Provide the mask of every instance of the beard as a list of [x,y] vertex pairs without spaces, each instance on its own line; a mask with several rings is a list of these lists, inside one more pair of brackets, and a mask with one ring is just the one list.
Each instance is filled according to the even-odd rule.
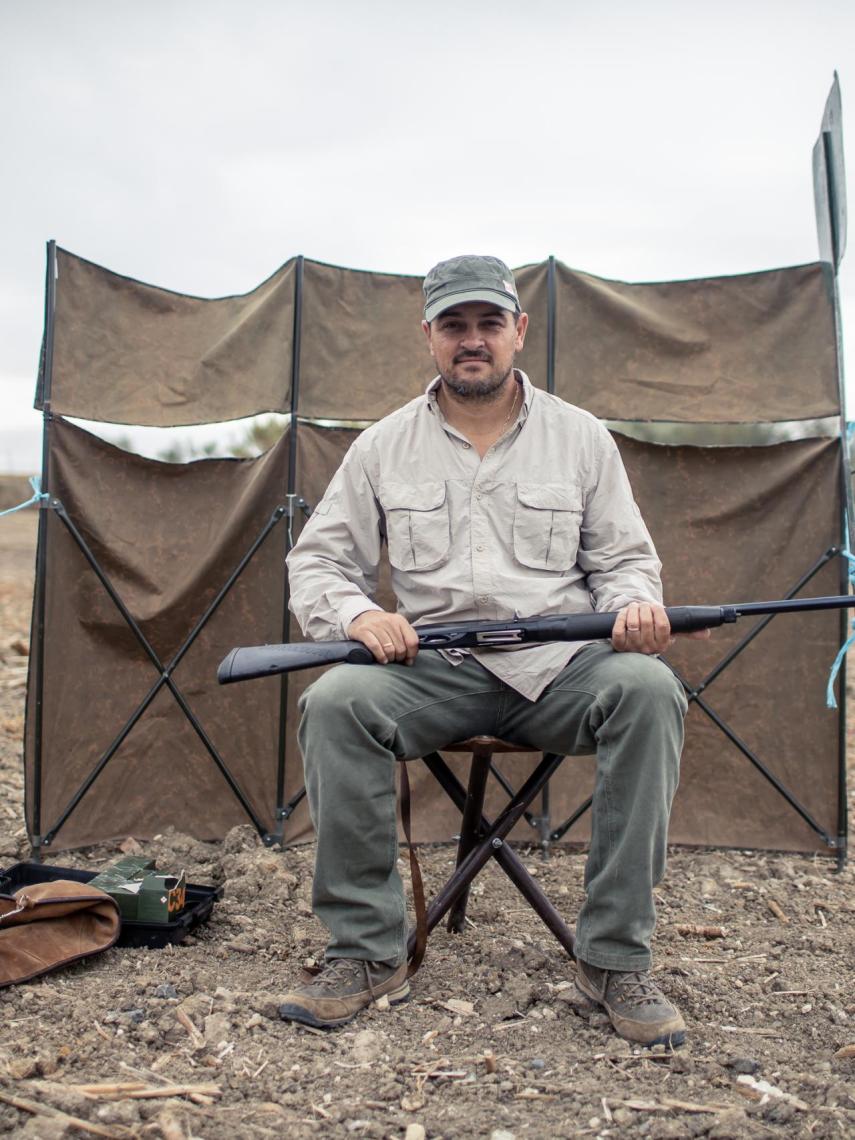
[[[494,371],[488,375],[469,380],[440,372],[440,376],[443,384],[449,391],[459,398],[477,400],[487,402],[498,398],[508,378],[513,372],[513,363],[505,371]],[[455,363],[464,363],[466,359],[484,359],[480,357],[471,356],[455,360]]]

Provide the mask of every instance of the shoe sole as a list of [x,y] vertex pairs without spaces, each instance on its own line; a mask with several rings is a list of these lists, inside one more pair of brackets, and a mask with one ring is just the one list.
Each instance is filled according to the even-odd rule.
[[611,1011],[606,1003],[595,994],[588,992],[582,985],[577,974],[576,987],[577,992],[591,1005],[604,1010],[609,1017],[612,1026],[621,1038],[642,1048],[650,1048],[659,1045],[672,1049],[677,1049],[685,1043],[686,1035],[686,1029],[675,1030],[648,1041],[640,1041],[629,1038],[618,1032],[613,1020]]
[[[369,1008],[375,1002],[370,1002],[343,1018],[324,1020],[317,1017],[309,1010],[296,1004],[286,1003],[280,1006],[278,1011],[280,1019],[291,1021],[317,1029],[334,1029],[350,1022],[363,1010]],[[404,986],[379,997],[386,997],[391,1005],[401,1004],[409,1000],[410,994],[409,982],[405,982]]]

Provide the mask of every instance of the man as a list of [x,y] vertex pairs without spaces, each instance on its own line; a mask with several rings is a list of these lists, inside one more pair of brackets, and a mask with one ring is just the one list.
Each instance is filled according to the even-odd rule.
[[[426,276],[423,331],[439,374],[424,394],[360,434],[289,556],[291,605],[305,634],[315,640],[345,638],[361,640],[386,668],[343,665],[329,671],[303,695],[300,734],[310,808],[317,835],[314,910],[330,931],[325,967],[315,979],[287,994],[280,1016],[317,1027],[341,1025],[383,994],[392,1004],[407,998],[406,907],[397,865],[395,763],[477,734],[493,735],[561,754],[598,753],[591,842],[585,877],[587,898],[577,918],[577,986],[590,1001],[605,1007],[618,1033],[643,1044],[682,1043],[686,1026],[649,976],[654,886],[663,875],[669,812],[677,782],[686,700],[672,673],[655,657],[670,644],[670,626],[661,602],[660,565],[612,439],[596,418],[538,389],[514,365],[528,326],[510,270],[494,257],[461,256],[439,264]],[[518,648],[419,654],[415,623],[592,611],[619,610],[611,643],[556,643]],[[386,612],[374,601],[382,543],[386,543],[399,612]]]

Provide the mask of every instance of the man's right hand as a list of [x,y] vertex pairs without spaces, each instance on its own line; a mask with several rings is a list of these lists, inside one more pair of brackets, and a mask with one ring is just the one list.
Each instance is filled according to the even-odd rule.
[[412,664],[418,651],[418,636],[414,628],[399,614],[373,610],[368,610],[357,616],[347,628],[347,637],[362,642],[372,653],[377,661],[382,664],[398,661],[408,665]]

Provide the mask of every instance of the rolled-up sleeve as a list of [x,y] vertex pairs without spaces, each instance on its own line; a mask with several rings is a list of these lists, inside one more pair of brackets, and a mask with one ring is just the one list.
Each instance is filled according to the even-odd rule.
[[635,502],[623,463],[614,441],[604,430],[601,440],[598,468],[587,495],[582,525],[578,564],[585,571],[595,611],[601,612],[620,609],[631,602],[662,602],[661,566],[651,538]]
[[350,624],[362,611],[382,609],[372,599],[376,590],[381,547],[381,513],[372,487],[355,448],[351,447],[321,501],[314,510],[287,559],[290,593],[290,606],[305,636],[314,640],[343,639]]

